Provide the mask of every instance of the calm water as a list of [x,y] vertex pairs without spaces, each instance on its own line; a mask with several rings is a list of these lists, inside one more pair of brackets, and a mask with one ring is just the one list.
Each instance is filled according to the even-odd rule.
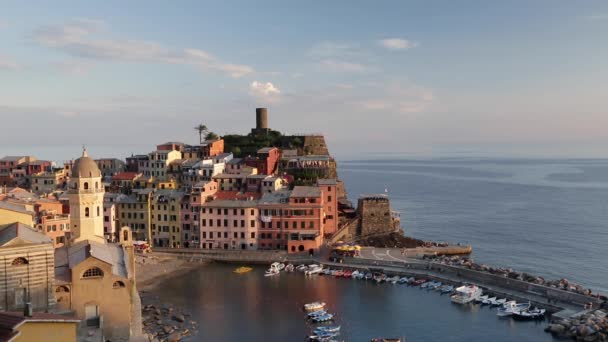
[[[394,208],[402,212],[402,225],[408,234],[419,238],[471,243],[474,247],[474,257],[480,262],[506,266],[552,278],[564,277],[608,293],[608,265],[605,254],[608,241],[608,160],[473,160],[444,159],[440,160],[386,160],[341,162],[339,172],[346,185],[351,199],[355,200],[360,194],[384,192],[387,188]],[[201,335],[194,340],[217,341],[298,341],[309,331],[300,308],[302,303],[319,299],[328,302],[330,310],[337,313],[344,330],[343,338],[348,341],[365,341],[374,336],[385,335],[406,336],[409,341],[532,341],[550,341],[551,336],[543,332],[544,325],[532,322],[515,322],[510,319],[498,319],[490,309],[473,306],[463,307],[451,304],[447,296],[398,285],[378,285],[357,281],[324,277],[308,280],[300,274],[283,275],[275,279],[263,278],[261,270],[241,276],[233,275],[229,266],[213,265],[160,285],[160,292],[162,300],[189,308],[201,324]]]
[[486,341],[491,338],[493,342],[510,341],[551,341],[551,336],[543,332],[543,322],[522,322],[498,318],[493,309],[476,305],[459,306],[451,303],[448,296],[402,285],[383,284],[377,285],[373,282],[322,276],[307,278],[301,273],[285,274],[271,278],[263,277],[263,268],[244,275],[232,274],[234,267],[227,265],[210,265],[162,284],[158,290],[163,301],[189,308],[194,316],[200,323],[200,334],[192,341],[302,341],[311,330],[301,309],[302,304],[319,299],[326,301],[330,311],[339,314],[335,323],[342,326],[341,341],[369,341],[371,337],[386,336],[405,336],[408,341]]

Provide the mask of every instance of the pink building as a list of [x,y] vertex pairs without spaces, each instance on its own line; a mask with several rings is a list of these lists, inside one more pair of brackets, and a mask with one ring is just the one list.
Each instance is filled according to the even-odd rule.
[[259,223],[258,219],[257,200],[236,200],[213,200],[202,205],[200,217],[200,234],[201,248],[206,249],[227,249],[254,250],[258,248],[257,240]]
[[190,193],[185,199],[188,204],[181,212],[182,234],[183,247],[188,248],[201,248],[200,231],[200,219],[202,210],[201,206],[211,199],[218,190],[218,184],[213,181],[204,181],[193,185]]
[[324,204],[324,234],[330,235],[336,232],[338,225],[338,210],[337,187],[337,179],[317,179],[317,187],[321,190]]

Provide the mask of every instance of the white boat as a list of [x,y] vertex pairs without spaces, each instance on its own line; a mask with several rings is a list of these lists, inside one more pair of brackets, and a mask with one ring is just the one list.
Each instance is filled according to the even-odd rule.
[[400,278],[397,276],[392,276],[394,277],[388,278],[386,280],[387,282],[391,282],[392,284],[396,284],[399,280]]
[[341,326],[322,326],[315,328],[315,332],[319,332],[334,333],[339,332],[341,328]]
[[305,275],[312,275],[317,274],[323,271],[323,267],[322,265],[318,265],[314,264],[316,265],[309,265],[307,270],[305,271]]
[[427,287],[427,288],[431,290],[436,290],[442,286],[442,283],[437,281],[433,282]]
[[505,303],[497,310],[497,316],[503,317],[505,316],[509,316],[517,312],[529,309],[530,307],[530,303],[517,303],[514,301],[509,301]]
[[401,284],[405,284],[407,283],[409,278],[405,277],[403,277],[399,279],[398,283]]
[[475,299],[476,302],[481,303],[482,303],[488,299],[490,297],[487,295],[482,295]]
[[451,296],[451,301],[458,304],[463,304],[471,302],[477,298],[481,295],[482,291],[478,286],[474,285],[465,285],[459,287],[455,289],[456,293]]
[[303,264],[299,265],[296,268],[297,271],[304,272],[306,269],[307,271],[307,266]]
[[545,309],[541,309],[535,307],[535,308],[531,309],[527,309],[513,312],[513,317],[517,319],[532,319],[543,318],[545,314],[546,310]]
[[311,319],[315,322],[323,322],[332,320],[334,316],[331,314],[327,313],[327,314],[319,316],[314,317]]
[[489,298],[488,298],[482,301],[482,304],[489,305],[490,305],[496,301],[497,299],[497,297],[491,297]]
[[289,264],[285,266],[285,272],[294,272],[295,268],[293,264]]
[[307,311],[319,311],[323,309],[325,307],[326,303],[324,302],[314,302],[310,303],[304,304],[304,309]]
[[506,303],[507,301],[507,299],[503,298],[495,300],[494,301],[490,303],[490,305],[495,306],[500,306]]
[[328,313],[326,310],[316,310],[318,311],[314,311],[307,314],[308,317],[311,318],[317,316],[324,315]]
[[351,277],[353,279],[357,279],[359,275],[360,274],[358,270],[356,270],[352,272]]
[[278,270],[274,269],[270,269],[265,272],[264,276],[268,277],[273,276],[280,274],[280,272]]

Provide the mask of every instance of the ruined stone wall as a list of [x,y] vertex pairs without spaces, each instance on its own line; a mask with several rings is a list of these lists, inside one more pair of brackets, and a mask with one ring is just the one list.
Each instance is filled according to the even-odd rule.
[[372,234],[376,234],[384,232],[389,233],[394,231],[393,220],[392,222],[390,203],[388,197],[380,195],[376,196],[368,196],[360,198],[358,202],[358,206],[357,210],[360,221],[359,228],[357,234],[359,236],[364,236]]
[[303,149],[305,155],[330,155],[323,135],[311,135],[307,136],[303,136]]

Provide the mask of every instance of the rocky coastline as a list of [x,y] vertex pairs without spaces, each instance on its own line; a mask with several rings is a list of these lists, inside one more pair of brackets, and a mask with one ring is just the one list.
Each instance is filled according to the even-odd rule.
[[594,311],[589,311],[580,316],[567,319],[562,319],[554,321],[548,325],[545,331],[549,332],[555,337],[567,339],[572,339],[577,341],[594,342],[604,342],[608,341],[608,320],[606,311],[602,310],[596,310]]

